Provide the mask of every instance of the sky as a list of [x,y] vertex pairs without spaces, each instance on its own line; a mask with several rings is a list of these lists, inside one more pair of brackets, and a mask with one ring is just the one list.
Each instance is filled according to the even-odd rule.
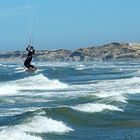
[[140,0],[0,0],[0,51],[19,50],[24,50],[29,42],[29,33],[32,37],[32,45],[38,50],[42,50],[46,49],[50,50],[54,50],[62,48],[67,49],[72,49],[82,48],[101,45],[113,42],[133,42],[140,43],[140,15],[139,17],[140,9]]

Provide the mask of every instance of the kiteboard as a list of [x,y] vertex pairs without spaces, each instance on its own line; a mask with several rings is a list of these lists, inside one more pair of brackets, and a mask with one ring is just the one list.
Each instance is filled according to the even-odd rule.
[[31,68],[24,70],[27,72],[36,72],[38,68],[36,66],[35,68]]

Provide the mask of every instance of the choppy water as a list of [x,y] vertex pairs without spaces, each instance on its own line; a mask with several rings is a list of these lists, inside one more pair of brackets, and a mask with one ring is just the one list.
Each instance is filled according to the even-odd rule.
[[0,64],[0,140],[97,140],[131,140],[129,139],[135,140],[140,139],[140,64],[135,62],[104,62],[82,63],[53,63],[39,62],[34,64],[39,67],[38,71],[34,73],[26,72],[21,64]]

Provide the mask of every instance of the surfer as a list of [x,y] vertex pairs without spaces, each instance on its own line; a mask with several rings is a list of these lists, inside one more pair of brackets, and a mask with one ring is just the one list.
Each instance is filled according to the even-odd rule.
[[36,68],[32,65],[30,64],[32,60],[33,55],[35,54],[35,50],[33,46],[29,45],[28,46],[26,49],[26,51],[28,51],[27,57],[24,63],[25,67],[26,67],[30,70],[36,70]]

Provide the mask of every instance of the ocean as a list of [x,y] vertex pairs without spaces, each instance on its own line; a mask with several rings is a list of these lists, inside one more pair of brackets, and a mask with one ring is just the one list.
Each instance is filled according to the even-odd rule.
[[22,64],[7,64],[1,63],[0,66],[0,140],[139,140],[140,138],[140,62],[118,61],[111,61],[109,62],[35,62],[34,63],[39,69],[35,72],[27,72]]

